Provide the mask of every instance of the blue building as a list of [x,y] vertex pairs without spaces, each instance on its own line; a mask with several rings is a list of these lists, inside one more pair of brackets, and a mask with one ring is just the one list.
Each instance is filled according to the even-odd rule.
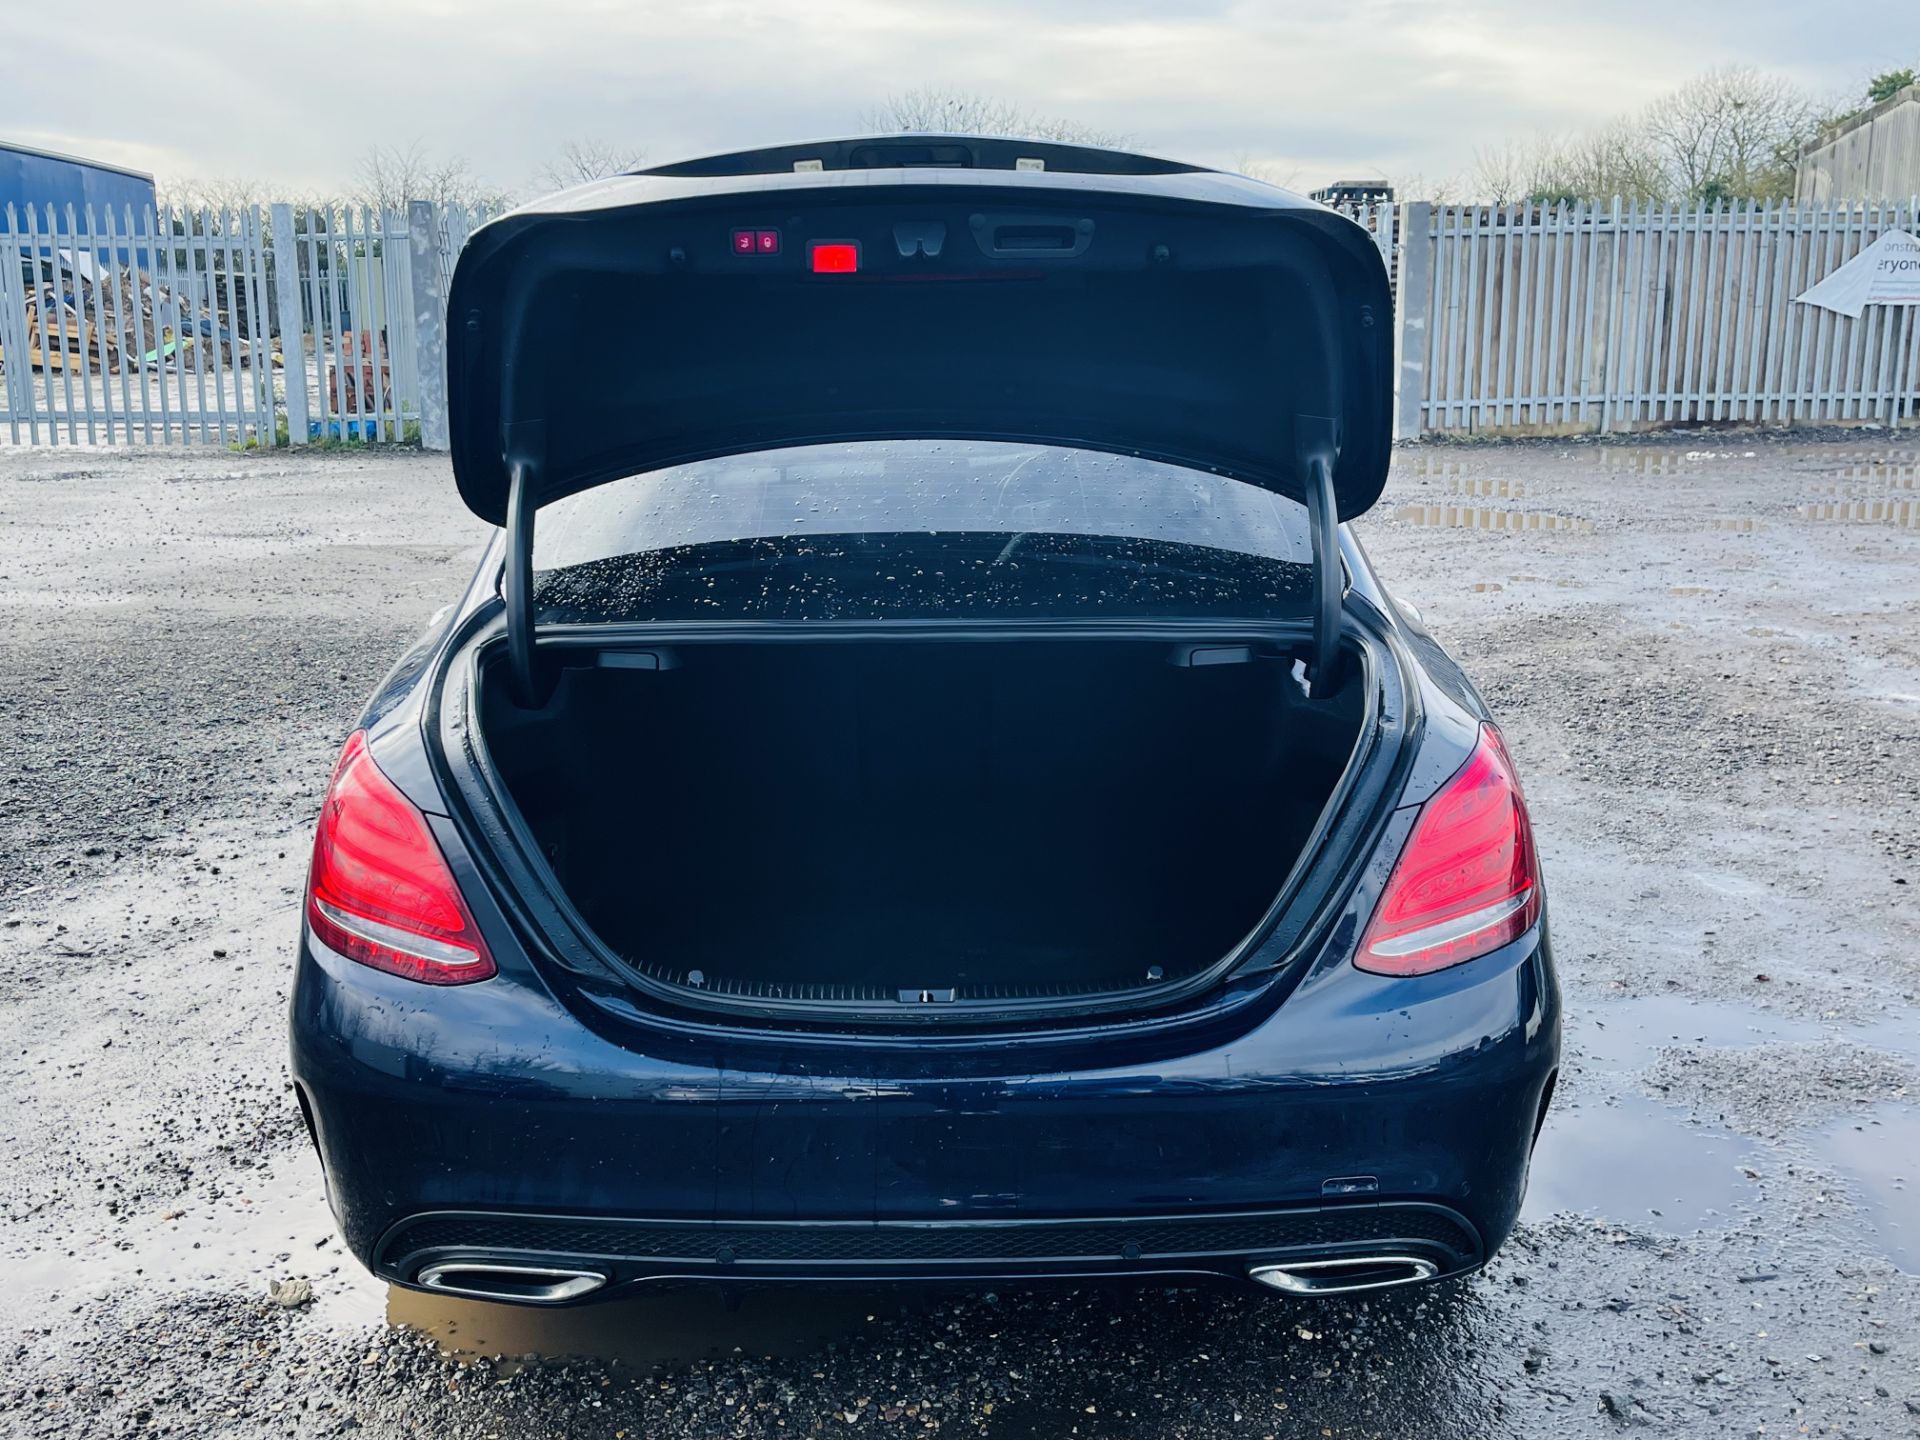
[[22,212],[31,205],[43,226],[49,204],[64,223],[68,205],[84,226],[88,205],[101,221],[110,207],[118,224],[123,224],[128,206],[137,218],[156,203],[153,176],[125,168],[25,147],[0,140],[0,224],[4,224],[7,207]]

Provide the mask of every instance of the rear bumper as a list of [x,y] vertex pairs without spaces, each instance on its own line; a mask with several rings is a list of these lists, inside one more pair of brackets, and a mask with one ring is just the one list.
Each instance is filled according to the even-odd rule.
[[1125,1277],[1143,1282],[1200,1279],[1244,1282],[1254,1266],[1363,1260],[1388,1255],[1417,1259],[1428,1278],[1465,1272],[1483,1260],[1478,1234],[1462,1216],[1442,1206],[1360,1204],[1259,1212],[1060,1220],[700,1222],[441,1211],[407,1217],[391,1228],[377,1247],[372,1268],[387,1280],[416,1287],[428,1276],[441,1288],[461,1288],[461,1272],[473,1265],[475,1281],[490,1267],[597,1278],[591,1292],[611,1294],[649,1284],[705,1281],[739,1285],[832,1281],[939,1284]]
[[648,1283],[839,1281],[975,1282],[1121,1276],[1145,1282],[1245,1278],[1256,1264],[1383,1254],[1414,1256],[1436,1276],[1476,1268],[1503,1242],[1519,1211],[1533,1139],[1558,1057],[1558,1003],[1543,929],[1490,957],[1414,982],[1321,965],[1255,1026],[1183,1054],[1139,1048],[1118,1034],[1083,1041],[1081,1051],[826,1045],[664,1030],[646,1050],[585,1023],[527,971],[448,990],[414,985],[303,944],[293,1002],[293,1073],[326,1170],[330,1204],[355,1255],[386,1280],[416,1286],[431,1268],[464,1261],[594,1273],[597,1296]]

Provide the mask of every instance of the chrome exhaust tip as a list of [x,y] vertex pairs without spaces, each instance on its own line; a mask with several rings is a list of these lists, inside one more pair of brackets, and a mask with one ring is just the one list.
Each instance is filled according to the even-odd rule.
[[1418,1256],[1393,1254],[1385,1255],[1359,1255],[1252,1266],[1248,1271],[1250,1280],[1290,1294],[1316,1296],[1382,1290],[1434,1278],[1440,1269],[1433,1261]]
[[601,1272],[457,1261],[430,1265],[419,1270],[415,1282],[424,1289],[473,1298],[527,1304],[557,1304],[584,1296],[603,1287],[609,1278]]

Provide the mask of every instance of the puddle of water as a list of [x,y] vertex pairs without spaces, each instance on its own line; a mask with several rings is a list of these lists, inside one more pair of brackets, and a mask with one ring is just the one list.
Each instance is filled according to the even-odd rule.
[[1395,474],[1422,477],[1465,477],[1485,467],[1485,458],[1461,458],[1444,450],[1402,451],[1394,455],[1391,468]]
[[1767,886],[1746,876],[1730,871],[1699,871],[1687,873],[1689,879],[1713,893],[1757,900],[1765,898],[1769,893]]
[[1920,1183],[1920,1117],[1920,1112],[1903,1106],[1882,1106],[1861,1119],[1853,1119],[1824,1135],[1819,1146],[1823,1154],[1852,1179],[1863,1201],[1868,1224],[1888,1258],[1905,1273],[1920,1274]]
[[1554,1108],[1550,1113],[1532,1159],[1523,1216],[1532,1220],[1572,1211],[1639,1225],[1652,1220],[1655,1228],[1672,1234],[1711,1228],[1755,1201],[1753,1183],[1739,1168],[1756,1154],[1754,1145],[1725,1131],[1690,1122],[1683,1111],[1639,1096],[1624,1096],[1613,1103]]
[[1731,462],[1762,461],[1770,465],[1817,465],[1823,473],[1870,480],[1920,474],[1920,458],[1908,447],[1859,451],[1836,456],[1829,444],[1820,442],[1805,444],[1770,444],[1763,448],[1683,449],[1677,446],[1622,444],[1593,446],[1582,451],[1601,471],[1656,475],[1707,472]]
[[582,1357],[614,1360],[646,1370],[734,1353],[768,1357],[803,1355],[891,1317],[912,1299],[903,1295],[793,1287],[753,1290],[739,1294],[737,1309],[728,1310],[724,1295],[707,1288],[661,1291],[584,1306],[546,1310],[422,1293],[394,1287],[389,1290],[386,1313],[389,1323],[425,1333],[452,1357],[502,1356],[510,1359]]
[[1851,496],[1920,489],[1920,460],[1909,453],[1893,452],[1883,456],[1850,457],[1833,473],[1838,477],[1822,488],[1828,493]]
[[1559,588],[1586,588],[1586,582],[1576,578],[1563,576],[1551,578],[1532,574],[1509,575],[1508,583],[1536,583],[1551,584]]
[[1900,1011],[1876,1021],[1850,1034],[1849,1038],[1866,1048],[1875,1049],[1920,1063],[1920,1020],[1913,1011]]
[[1400,521],[1420,526],[1439,528],[1464,528],[1505,531],[1559,530],[1589,532],[1594,528],[1591,520],[1540,512],[1513,511],[1493,508],[1449,505],[1406,505],[1395,508],[1394,517]]
[[1801,519],[1820,523],[1880,523],[1906,528],[1920,528],[1920,500],[1877,499],[1808,504],[1797,507]]
[[58,1301],[105,1297],[126,1289],[191,1291],[236,1288],[264,1298],[271,1281],[291,1277],[308,1278],[314,1289],[313,1313],[338,1326],[358,1326],[379,1322],[381,1288],[344,1249],[324,1200],[318,1162],[305,1148],[277,1158],[266,1170],[233,1179],[217,1203],[192,1194],[73,1245],[52,1245],[6,1260],[7,1284],[0,1289],[0,1319],[24,1319]]
[[1902,474],[1888,473],[1864,478],[1837,480],[1818,487],[1820,492],[1847,498],[1868,498],[1873,496],[1920,489],[1920,477],[1912,473]]
[[1483,497],[1520,498],[1526,494],[1524,482],[1505,478],[1477,477],[1456,477],[1449,480],[1447,490],[1451,493]]
[[[1691,1122],[1684,1110],[1626,1090],[1613,1102],[1552,1111],[1535,1154],[1525,1212],[1531,1219],[1573,1209],[1627,1222],[1648,1215],[1669,1231],[1709,1228],[1721,1217],[1742,1212],[1758,1198],[1741,1166],[1751,1164],[1758,1146],[1721,1128]],[[1830,1035],[1872,1049],[1920,1061],[1920,1030],[1911,1011],[1899,1010],[1864,1026],[1841,1029],[1740,1005],[1706,1004],[1681,996],[1654,995],[1614,1001],[1572,1013],[1566,1020],[1568,1053],[1583,1075],[1626,1077],[1639,1073],[1661,1049],[1810,1043]],[[1903,1270],[1920,1275],[1920,1165],[1920,1110],[1892,1102],[1814,1136],[1812,1144],[1852,1187],[1881,1251]],[[1704,873],[1692,877],[1712,888],[1732,889],[1746,881]]]
[[1749,1046],[1767,1043],[1806,1043],[1819,1039],[1824,1030],[1814,1022],[1792,1019],[1741,1006],[1703,1004],[1691,998],[1655,995],[1613,1001],[1569,1015],[1566,1022],[1568,1046],[1580,1056],[1583,1071],[1636,1072],[1652,1061],[1657,1050],[1677,1046]]
[[1654,476],[1682,473],[1699,468],[1702,452],[1643,446],[1621,446],[1617,450],[1601,445],[1592,451],[1597,468],[1610,472],[1624,472]]
[[1745,448],[1720,450],[1637,444],[1595,446],[1589,453],[1596,468],[1609,472],[1654,476],[1704,473],[1716,466],[1738,461],[1749,461],[1759,458],[1760,451]]

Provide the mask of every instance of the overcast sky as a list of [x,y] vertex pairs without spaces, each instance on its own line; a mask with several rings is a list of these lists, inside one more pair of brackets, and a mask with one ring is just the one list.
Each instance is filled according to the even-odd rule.
[[342,188],[369,145],[418,141],[434,155],[463,154],[486,181],[527,195],[542,162],[570,137],[641,147],[655,161],[755,143],[854,133],[863,110],[892,91],[928,85],[988,93],[1092,126],[1130,133],[1139,148],[1211,164],[1263,161],[1270,176],[1303,189],[1345,175],[1452,177],[1470,169],[1476,149],[1545,131],[1564,132],[1633,109],[1706,67],[1740,62],[1780,73],[1822,93],[1853,93],[1866,75],[1920,55],[1920,5],[1844,0],[1368,0],[1306,4],[1275,0],[945,0],[247,0],[0,0],[0,139],[116,161],[168,178],[252,178],[302,193]]

